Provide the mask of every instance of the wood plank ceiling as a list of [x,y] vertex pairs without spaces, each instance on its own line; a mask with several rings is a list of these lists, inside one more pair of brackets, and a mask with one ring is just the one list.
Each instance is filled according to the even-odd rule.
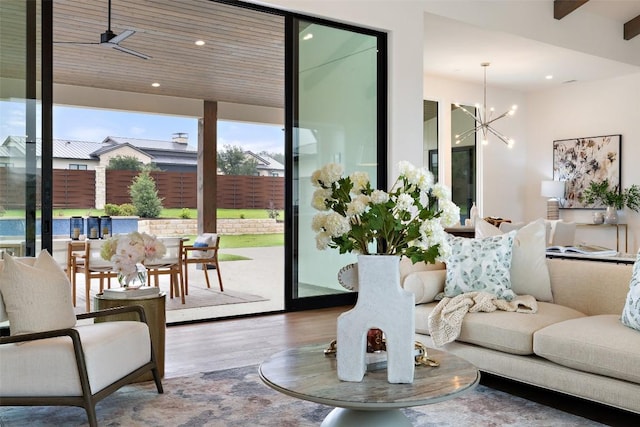
[[[111,29],[117,36],[127,29],[137,32],[123,41],[120,46],[149,55],[148,61],[101,45],[57,43],[66,42],[94,43],[100,41],[100,35],[107,30],[108,0],[56,0],[53,7],[54,83],[144,93],[272,107],[284,107],[284,21],[283,17],[205,0],[112,0]],[[204,46],[195,45],[196,40],[206,41]],[[151,86],[155,81],[161,84],[156,88]]]
[[[554,0],[554,18],[559,20],[565,17],[588,2],[590,0]],[[640,34],[640,15],[633,17],[629,17],[628,21],[623,24],[623,40],[630,40]]]

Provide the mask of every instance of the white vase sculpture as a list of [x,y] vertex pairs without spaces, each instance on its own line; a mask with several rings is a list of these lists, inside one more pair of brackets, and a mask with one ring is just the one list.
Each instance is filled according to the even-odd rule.
[[379,328],[384,332],[386,340],[387,366],[387,378],[389,383],[412,383],[414,376],[415,299],[413,294],[404,290],[400,285],[399,257],[391,255],[358,255],[358,298],[354,308],[340,315],[337,321],[337,367],[339,379],[343,381],[361,382],[366,371],[366,340],[368,331],[373,328]]

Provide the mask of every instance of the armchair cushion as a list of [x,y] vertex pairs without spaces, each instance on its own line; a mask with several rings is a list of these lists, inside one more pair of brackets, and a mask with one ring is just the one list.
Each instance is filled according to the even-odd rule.
[[[0,376],[2,383],[0,390],[2,396],[82,396],[82,391],[72,341],[67,335],[51,338],[19,343],[0,345]],[[151,347],[148,327],[144,322],[130,321],[115,321],[94,324],[80,325],[75,328],[79,333],[85,358],[91,392],[96,393],[148,362],[151,358]]]
[[73,327],[76,323],[71,294],[71,286],[67,276],[62,269],[46,250],[42,250],[32,266],[8,255],[5,258],[4,267],[0,275],[0,289],[10,324],[11,335],[46,331]]

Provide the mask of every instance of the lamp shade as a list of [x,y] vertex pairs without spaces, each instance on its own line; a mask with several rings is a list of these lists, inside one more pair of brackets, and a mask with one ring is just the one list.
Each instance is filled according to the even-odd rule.
[[541,182],[541,196],[545,197],[556,198],[561,199],[559,198],[564,198],[565,194],[565,181],[560,181],[546,180]]

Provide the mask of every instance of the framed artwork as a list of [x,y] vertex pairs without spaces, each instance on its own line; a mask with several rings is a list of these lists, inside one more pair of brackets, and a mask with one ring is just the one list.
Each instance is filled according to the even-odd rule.
[[562,208],[589,208],[580,201],[581,195],[591,182],[600,182],[606,179],[612,184],[620,188],[621,182],[620,166],[621,146],[621,135],[609,135],[604,136],[559,140],[553,141],[553,180],[566,181],[565,192],[565,201]]

